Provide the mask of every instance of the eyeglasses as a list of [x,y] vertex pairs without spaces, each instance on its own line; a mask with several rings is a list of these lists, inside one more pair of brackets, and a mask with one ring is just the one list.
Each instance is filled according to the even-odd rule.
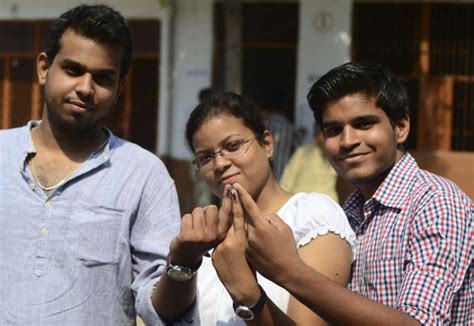
[[238,140],[232,141],[224,145],[222,149],[216,152],[198,154],[192,162],[198,169],[202,169],[204,167],[211,166],[210,164],[214,159],[218,155],[226,159],[232,160],[237,159],[245,155],[249,148],[251,143],[261,135],[257,135],[253,137],[246,140]]

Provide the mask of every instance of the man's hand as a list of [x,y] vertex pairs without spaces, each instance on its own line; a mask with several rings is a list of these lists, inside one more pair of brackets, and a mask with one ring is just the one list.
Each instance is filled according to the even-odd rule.
[[247,258],[253,268],[269,279],[277,281],[279,277],[284,277],[286,273],[290,272],[295,263],[303,263],[298,254],[292,231],[288,225],[276,215],[271,215],[263,216],[259,208],[252,198],[244,188],[237,184],[234,184],[234,188],[238,191],[239,197],[249,222],[247,226],[248,239],[248,243],[246,252]]
[[[193,210],[192,214],[187,214],[182,217],[180,232],[177,237],[173,239],[170,245],[170,260],[175,264],[191,267],[196,265],[202,258],[202,256],[222,241],[223,241],[232,223],[232,218],[231,209],[232,205],[230,197],[224,195],[221,208],[219,211],[216,206],[212,205],[202,208],[198,207]],[[230,186],[226,186],[224,193],[229,191]]]

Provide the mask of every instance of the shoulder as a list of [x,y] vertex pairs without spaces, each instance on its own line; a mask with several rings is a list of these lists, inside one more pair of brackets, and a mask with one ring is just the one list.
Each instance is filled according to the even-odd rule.
[[112,135],[109,143],[110,159],[112,166],[114,165],[122,170],[126,171],[130,170],[130,172],[137,176],[145,177],[147,179],[151,178],[160,180],[167,179],[170,183],[172,180],[165,165],[161,159],[153,153],[136,144]]
[[21,126],[23,127],[19,127],[10,129],[0,129],[0,141],[6,141],[16,139],[25,132],[26,126]]
[[426,171],[420,169],[412,182],[408,199],[403,208],[404,219],[411,224],[411,228],[414,238],[427,238],[425,234],[437,234],[446,239],[452,239],[455,243],[470,237],[470,233],[474,224],[473,219],[474,208],[472,204],[472,200],[454,183],[447,179]]
[[16,153],[24,147],[27,142],[28,135],[26,126],[16,128],[0,130],[0,153],[2,153],[2,156],[7,155],[12,155],[12,153]]
[[305,245],[317,236],[326,234],[330,232],[336,233],[348,241],[351,247],[355,248],[355,236],[348,222],[345,214],[342,209],[336,202],[326,195],[312,192],[314,193],[299,193],[294,195],[277,214],[293,229],[295,240],[299,246]]
[[407,152],[395,166],[379,188],[374,196],[379,201],[386,206],[402,209],[407,208],[410,215],[417,215],[427,208],[447,205],[454,207],[460,204],[469,210],[472,203],[466,194],[454,183],[447,179],[422,169],[418,165],[415,159]]
[[420,169],[414,182],[411,190],[412,194],[412,200],[415,199],[418,203],[420,209],[425,209],[426,207],[440,205],[439,208],[446,206],[462,210],[468,212],[472,209],[472,201],[455,183],[450,180],[427,171]]

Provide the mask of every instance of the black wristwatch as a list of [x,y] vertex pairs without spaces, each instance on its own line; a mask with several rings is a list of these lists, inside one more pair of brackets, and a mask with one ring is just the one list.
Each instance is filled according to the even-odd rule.
[[258,300],[254,305],[250,306],[240,305],[233,303],[233,306],[235,314],[244,320],[252,320],[254,319],[256,314],[261,312],[265,303],[267,296],[265,292],[262,287],[258,284],[260,291],[260,296]]
[[202,258],[197,265],[190,267],[172,264],[173,263],[169,262],[168,263],[166,270],[167,275],[173,280],[183,282],[188,281],[194,277],[202,263]]

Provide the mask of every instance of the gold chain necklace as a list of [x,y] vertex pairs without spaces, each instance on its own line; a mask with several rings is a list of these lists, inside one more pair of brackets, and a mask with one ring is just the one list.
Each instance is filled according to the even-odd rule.
[[[33,177],[37,185],[42,189],[45,194],[49,196],[49,195],[52,191],[60,186],[65,183],[69,176],[67,176],[54,185],[49,187],[46,187],[42,185],[37,176],[38,175],[35,168],[33,160],[30,161],[31,165],[31,169]],[[88,159],[95,153],[101,149],[101,148],[107,144],[108,138],[107,136],[106,139],[89,155]]]
[[37,176],[36,169],[35,170],[33,159],[31,162],[31,171],[32,169],[34,179],[37,185],[48,195],[55,189],[60,186],[66,181],[68,177],[66,177],[58,182],[58,183],[50,187],[46,187],[41,184]]

